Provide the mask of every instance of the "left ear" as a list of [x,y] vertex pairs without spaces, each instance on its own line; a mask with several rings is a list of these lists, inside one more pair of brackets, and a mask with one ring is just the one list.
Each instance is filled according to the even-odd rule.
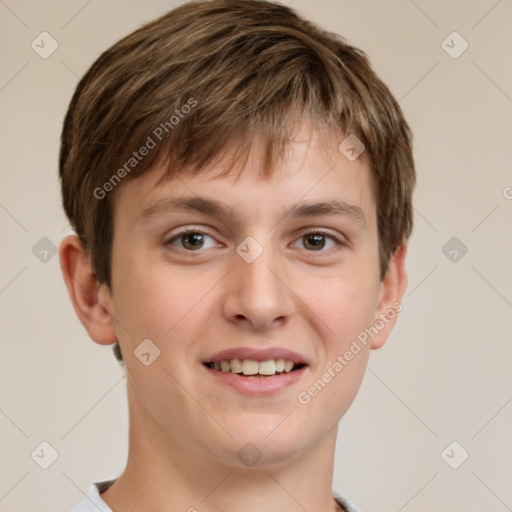
[[407,249],[407,242],[404,240],[391,257],[387,271],[380,285],[380,289],[373,326],[378,332],[372,340],[371,345],[371,349],[377,349],[383,346],[395,324],[402,307],[401,300],[407,284],[407,276],[405,266],[405,260]]

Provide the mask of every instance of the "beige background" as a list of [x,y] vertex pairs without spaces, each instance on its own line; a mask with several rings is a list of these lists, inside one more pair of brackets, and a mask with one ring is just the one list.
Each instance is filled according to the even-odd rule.
[[[368,53],[376,70],[398,98],[413,129],[419,182],[415,195],[416,223],[408,260],[409,282],[401,318],[386,347],[373,353],[359,396],[341,424],[333,487],[356,502],[364,511],[512,511],[512,417],[511,328],[512,128],[512,2],[508,0],[411,1],[293,0],[292,6],[330,30],[338,32]],[[2,436],[0,492],[0,511],[65,511],[81,500],[90,482],[116,477],[125,466],[127,442],[127,412],[123,375],[109,348],[94,344],[76,319],[65,290],[56,255],[42,263],[31,250],[44,236],[56,245],[70,230],[60,206],[57,164],[60,131],[64,114],[78,80],[101,52],[125,34],[180,3],[171,1],[136,2],[132,0],[52,1],[0,0],[2,63],[0,72],[1,156],[0,220],[2,228],[2,258],[0,280],[2,327],[0,426]],[[47,59],[42,59],[30,46],[42,31],[48,31],[60,47]],[[59,458],[45,471],[30,456],[43,440],[53,445]],[[455,60],[446,53],[440,43],[455,30],[469,43],[469,48]],[[440,454],[454,440],[470,454],[458,469],[450,468]],[[455,236],[469,251],[453,263],[441,250]],[[457,462],[461,448],[455,448],[448,460]],[[456,52],[462,43],[457,37],[451,45]]]

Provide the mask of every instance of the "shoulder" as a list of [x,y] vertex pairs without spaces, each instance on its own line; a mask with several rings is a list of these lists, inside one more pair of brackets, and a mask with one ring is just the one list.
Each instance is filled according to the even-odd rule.
[[70,512],[113,512],[111,508],[102,500],[100,494],[113,484],[116,479],[109,480],[91,484],[87,492],[82,501],[75,506]]
[[[102,500],[100,494],[110,487],[114,483],[116,479],[104,481],[91,484],[86,495],[84,496],[83,500],[74,507],[70,512],[113,512],[111,508]],[[343,508],[345,512],[360,512],[355,505],[346,498],[333,491],[333,495],[338,504]]]
[[345,512],[361,512],[355,505],[346,498],[335,492],[333,492],[333,495],[338,504],[343,508]]

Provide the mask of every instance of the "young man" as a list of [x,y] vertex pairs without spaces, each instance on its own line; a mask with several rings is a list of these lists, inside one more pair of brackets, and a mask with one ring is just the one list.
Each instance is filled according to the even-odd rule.
[[99,57],[77,87],[63,126],[60,166],[64,207],[78,236],[65,237],[59,250],[63,275],[77,315],[95,343],[114,346],[126,369],[130,418],[128,463],[120,478],[95,484],[74,511],[314,511],[357,510],[331,489],[338,423],[357,394],[371,349],[381,348],[395,323],[406,284],[405,255],[412,224],[411,198],[415,180],[410,131],[394,98],[371,69],[363,53],[299,17],[289,7],[258,0],[219,0],[187,3],[123,39]]

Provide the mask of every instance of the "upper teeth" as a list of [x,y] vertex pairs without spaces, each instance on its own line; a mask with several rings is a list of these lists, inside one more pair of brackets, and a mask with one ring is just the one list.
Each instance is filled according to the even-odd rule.
[[280,372],[290,372],[294,366],[294,362],[290,360],[286,360],[281,358],[277,359],[271,359],[259,362],[251,359],[235,359],[228,360],[214,361],[214,369],[225,372],[242,373],[245,375],[273,375]]

